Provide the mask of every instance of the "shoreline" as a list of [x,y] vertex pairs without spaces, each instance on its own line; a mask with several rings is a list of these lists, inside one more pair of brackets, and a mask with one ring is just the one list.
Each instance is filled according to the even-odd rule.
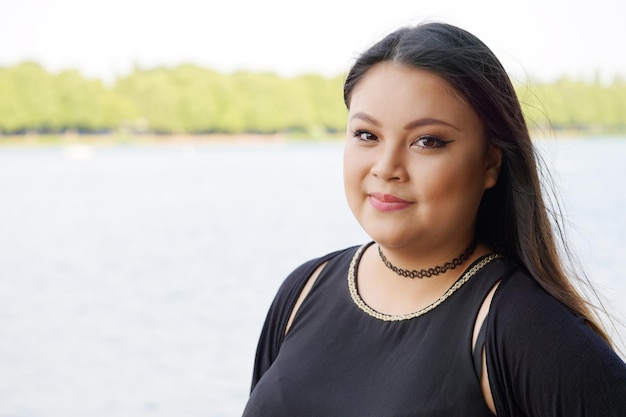
[[[79,134],[75,133],[51,134],[0,135],[0,147],[34,147],[57,146],[96,146],[143,145],[207,144],[224,145],[271,145],[302,142],[330,142],[341,141],[345,138],[343,132],[335,134],[327,134],[322,137],[315,137],[304,135],[297,135],[286,133],[265,134],[261,133],[223,134],[137,134],[129,135],[112,133],[100,134]],[[533,141],[557,140],[571,140],[596,138],[601,139],[626,139],[626,133],[598,133],[571,131],[531,131],[531,137]]]
[[157,145],[180,144],[239,144],[243,145],[254,144],[276,144],[308,139],[300,139],[287,134],[176,134],[145,134],[127,135],[111,133],[101,134],[84,134],[69,133],[65,134],[35,134],[13,135],[0,135],[0,147],[31,147],[54,146],[106,146],[129,145]]

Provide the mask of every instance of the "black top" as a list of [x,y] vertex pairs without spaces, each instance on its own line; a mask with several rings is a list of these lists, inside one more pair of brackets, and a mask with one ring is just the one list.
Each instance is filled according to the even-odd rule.
[[[251,395],[243,415],[247,417],[345,417],[492,416],[483,399],[471,352],[472,335],[477,313],[486,295],[496,282],[501,280],[484,327],[488,372],[498,416],[626,416],[626,365],[584,323],[542,290],[529,276],[506,260],[483,257],[468,267],[457,283],[458,289],[437,306],[414,317],[399,317],[382,315],[369,309],[355,292],[350,293],[348,270],[358,248],[350,248],[306,263],[294,271],[282,285],[270,309],[258,347]],[[329,260],[299,309],[289,332],[284,336],[285,326],[298,296],[313,271],[323,262]]]

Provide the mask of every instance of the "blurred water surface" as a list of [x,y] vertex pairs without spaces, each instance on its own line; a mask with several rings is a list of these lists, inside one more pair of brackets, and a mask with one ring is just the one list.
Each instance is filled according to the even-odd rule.
[[[96,417],[189,416],[228,417],[240,415],[248,394],[250,375],[257,338],[269,303],[282,279],[295,267],[309,258],[368,240],[350,214],[343,196],[341,173],[342,144],[338,143],[303,143],[251,145],[233,144],[169,144],[148,146],[0,148],[0,417]],[[625,248],[626,244],[626,195],[622,179],[626,176],[626,140],[592,139],[543,142],[539,144],[548,166],[555,170],[574,246],[583,264],[616,315],[626,320]]]

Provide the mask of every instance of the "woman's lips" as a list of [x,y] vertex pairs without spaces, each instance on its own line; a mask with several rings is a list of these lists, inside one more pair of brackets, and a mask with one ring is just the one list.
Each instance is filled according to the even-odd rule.
[[413,203],[392,195],[379,193],[370,193],[369,198],[370,204],[377,210],[384,212],[389,212],[401,210],[406,208],[413,204]]

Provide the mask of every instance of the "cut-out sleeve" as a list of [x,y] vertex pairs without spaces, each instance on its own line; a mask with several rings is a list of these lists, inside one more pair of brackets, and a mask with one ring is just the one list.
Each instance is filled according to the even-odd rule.
[[251,392],[262,376],[272,364],[277,356],[284,337],[287,323],[297,300],[306,283],[313,273],[320,265],[343,251],[337,251],[316,259],[311,260],[301,265],[288,275],[279,288],[267,314],[261,333],[257,347],[253,372]]
[[519,270],[514,274],[503,280],[494,297],[487,321],[486,357],[490,384],[498,416],[622,417],[626,416],[626,364],[584,321],[547,293],[528,275]]

